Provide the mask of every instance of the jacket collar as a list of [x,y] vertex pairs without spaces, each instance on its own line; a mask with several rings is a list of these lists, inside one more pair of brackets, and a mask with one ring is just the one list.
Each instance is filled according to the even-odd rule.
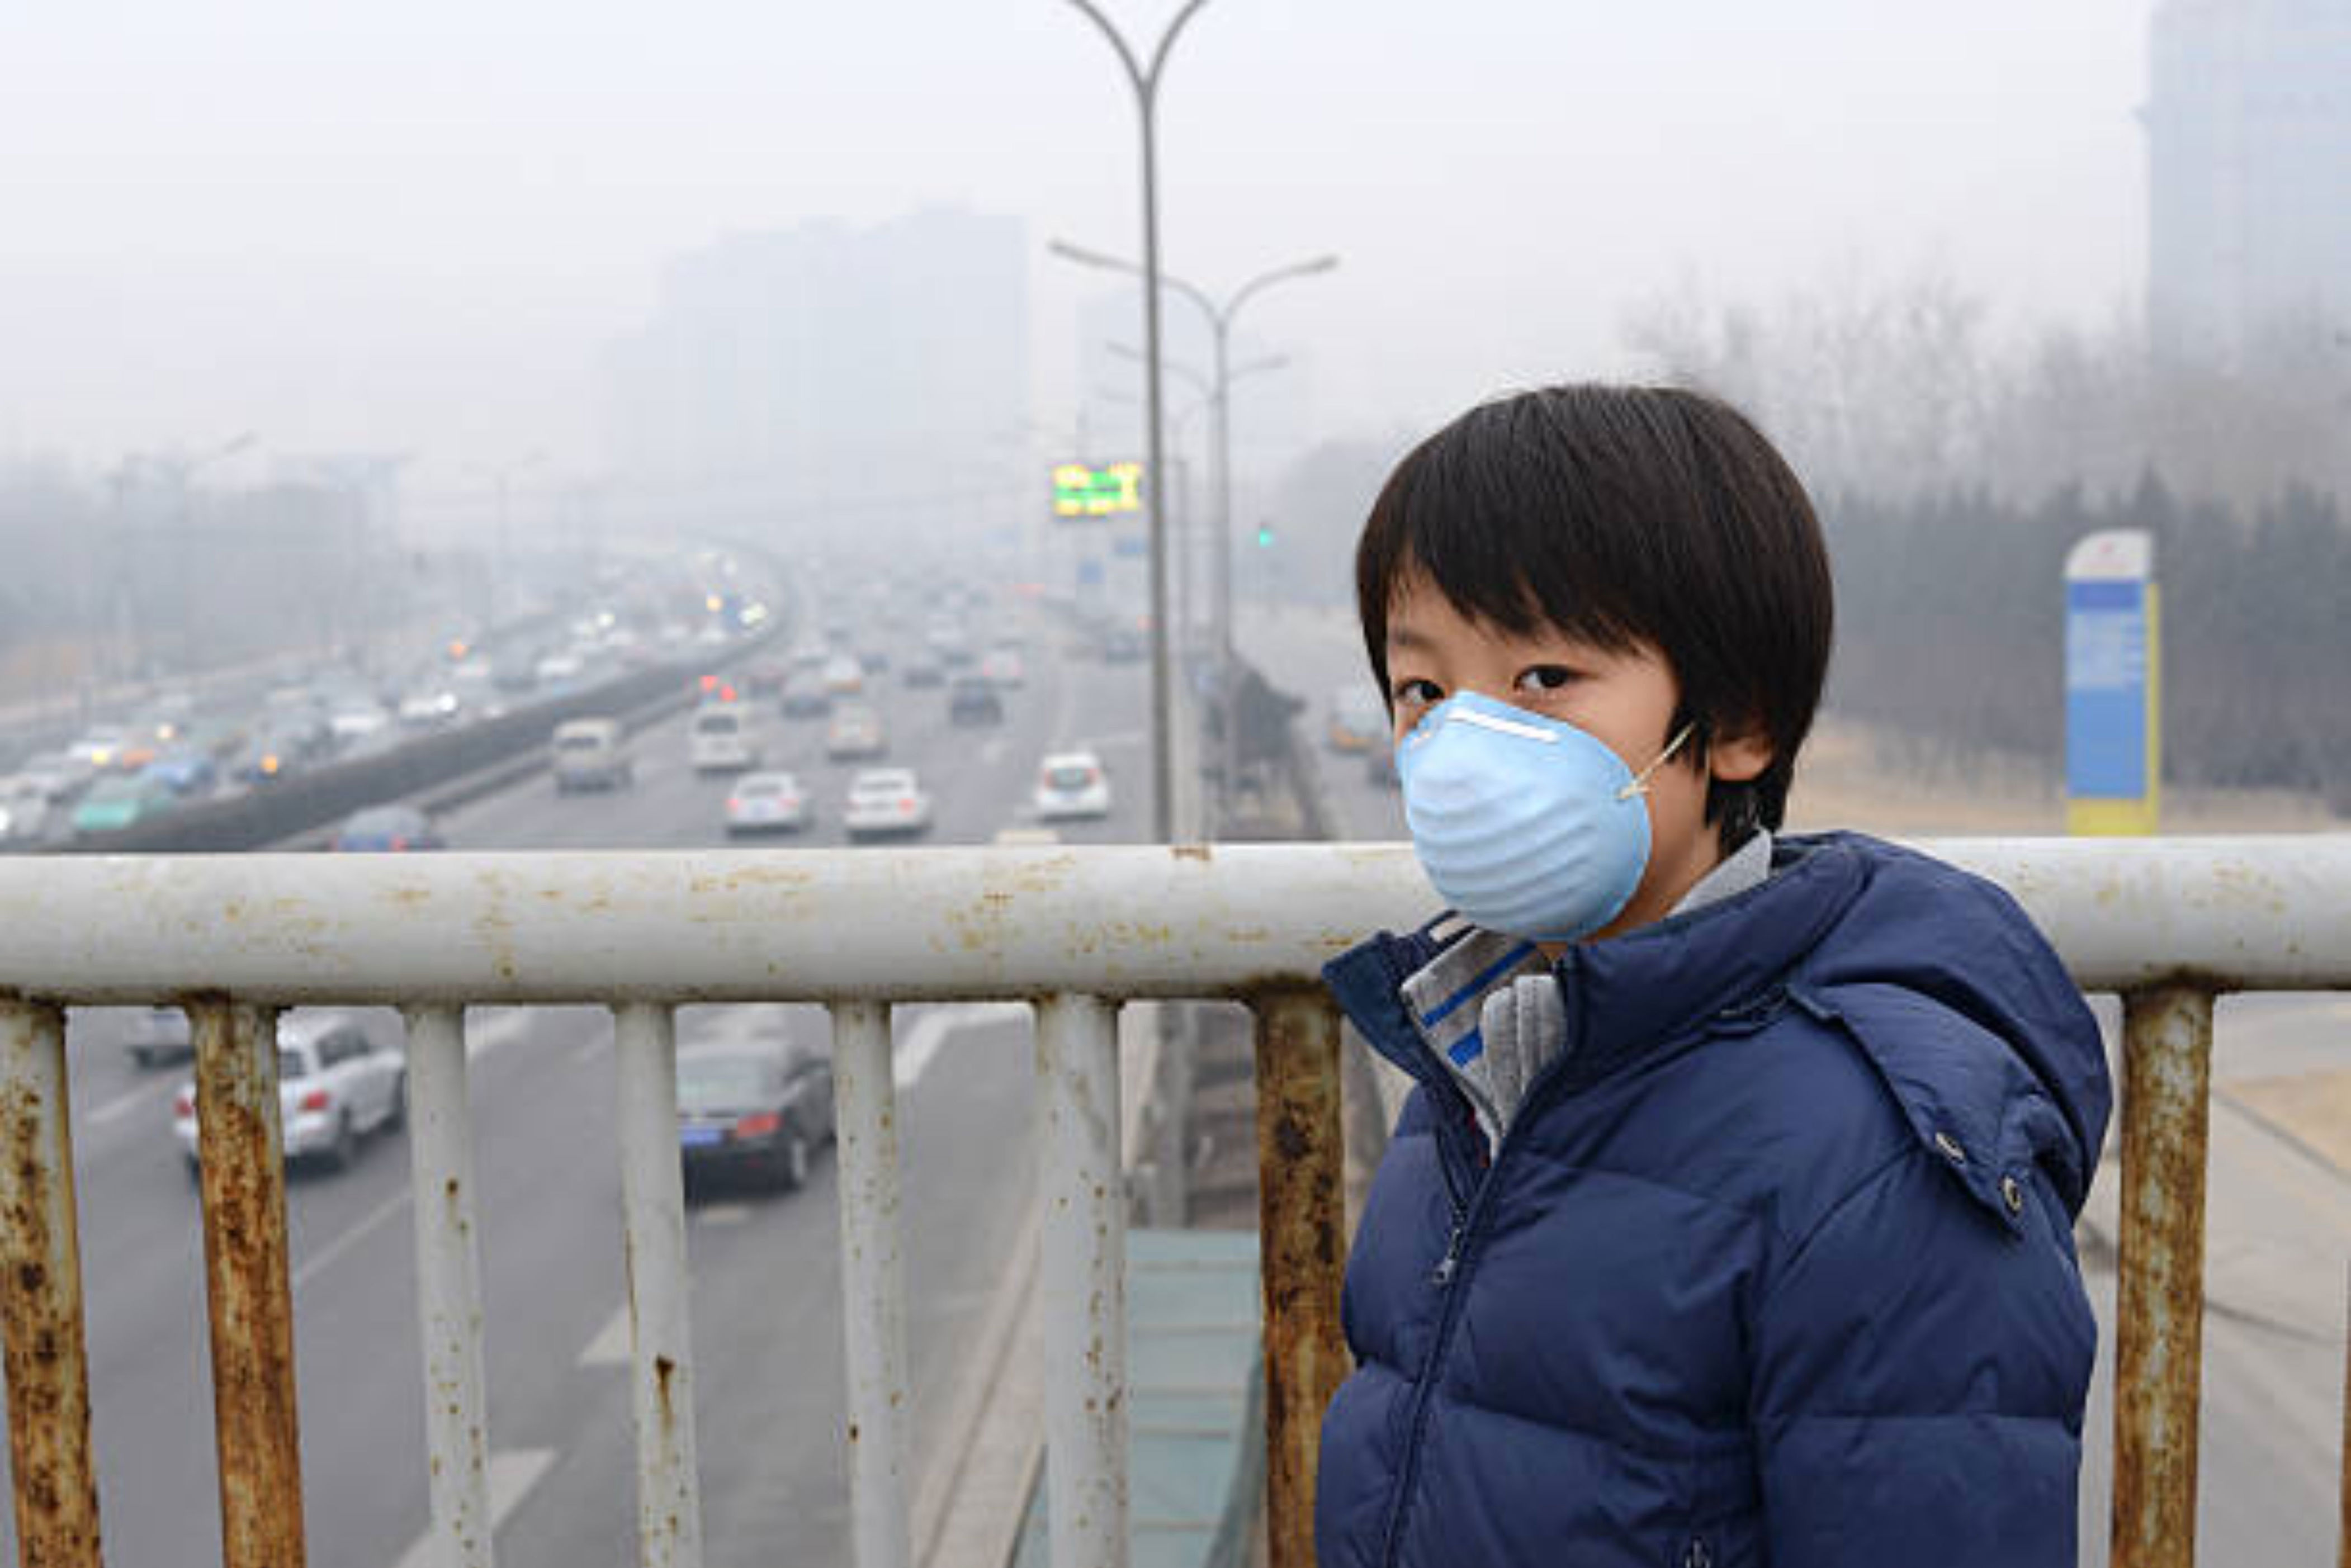
[[[1555,967],[1573,1052],[1567,1071],[1585,1082],[1604,1075],[1652,1047],[1681,1040],[1713,1019],[1727,1023],[1768,1010],[1789,976],[1851,904],[1867,876],[1865,857],[1839,835],[1782,838],[1774,847],[1772,876],[1747,891],[1616,937],[1573,946]],[[1369,1044],[1406,1071],[1425,1081],[1443,1072],[1416,1028],[1404,994],[1405,980],[1425,968],[1458,937],[1442,918],[1405,936],[1382,932],[1324,967],[1333,995]]]

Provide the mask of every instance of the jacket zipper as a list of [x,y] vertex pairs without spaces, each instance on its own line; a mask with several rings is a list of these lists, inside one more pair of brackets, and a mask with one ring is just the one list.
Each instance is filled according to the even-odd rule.
[[[1470,1248],[1513,1146],[1507,1127],[1483,1176],[1475,1183],[1466,1212],[1453,1192],[1453,1219],[1445,1253],[1429,1278],[1433,1286],[1446,1293],[1439,1320],[1416,1386],[1406,1449],[1385,1525],[1381,1561],[1384,1568],[1393,1568],[1398,1563],[1408,1503],[1416,1483],[1437,1377],[1467,1295],[1466,1270],[1475,1261]],[[1513,1118],[1513,1124],[1531,1120],[1580,1082],[1569,1070],[1577,1061],[1572,1049],[1536,1077]],[[1579,959],[1578,951],[1571,947],[1556,967],[1572,968]],[[1466,1101],[1447,1080],[1443,1089],[1466,1110]],[[1425,1062],[1430,1051],[1423,1040],[1416,1057]],[[1415,1073],[1426,1086],[1432,1082],[1427,1071]],[[1395,967],[1393,953],[1387,955],[1391,970]]]

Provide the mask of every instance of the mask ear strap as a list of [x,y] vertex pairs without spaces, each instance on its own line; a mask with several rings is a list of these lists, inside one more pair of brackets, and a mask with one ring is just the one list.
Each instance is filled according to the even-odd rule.
[[1675,735],[1659,756],[1617,792],[1616,800],[1625,800],[1648,794],[1648,780],[1682,746],[1696,727],[1698,721],[1692,720]]

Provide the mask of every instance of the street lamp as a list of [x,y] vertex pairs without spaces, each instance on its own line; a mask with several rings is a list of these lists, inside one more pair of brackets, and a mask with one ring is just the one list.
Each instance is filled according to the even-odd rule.
[[1236,376],[1229,364],[1230,330],[1235,319],[1246,301],[1280,282],[1329,272],[1339,267],[1339,256],[1328,254],[1273,268],[1249,279],[1219,303],[1204,289],[1186,280],[1160,274],[1155,266],[1139,267],[1128,260],[1058,239],[1049,241],[1049,252],[1080,265],[1144,277],[1146,293],[1155,297],[1160,285],[1183,294],[1203,312],[1211,329],[1215,353],[1217,484],[1216,606],[1219,667],[1218,684],[1228,708],[1218,761],[1219,793],[1228,812],[1237,786],[1234,662],[1232,642],[1231,497],[1229,450],[1229,386]]
[[[1177,361],[1164,361],[1165,370],[1177,375],[1200,394],[1200,401],[1176,418],[1177,445],[1182,445],[1184,424],[1203,411],[1219,414],[1213,426],[1217,448],[1211,458],[1217,476],[1228,473],[1228,454],[1222,444],[1228,434],[1229,422],[1221,417],[1225,390],[1249,377],[1287,368],[1289,357],[1275,353],[1228,369],[1220,383]],[[1221,484],[1218,503],[1218,536],[1207,541],[1214,547],[1218,596],[1215,610],[1221,625],[1229,625],[1229,573],[1224,552],[1229,549],[1229,488]],[[1187,503],[1182,509],[1183,526],[1190,537],[1181,549],[1183,589],[1179,597],[1183,604],[1192,604],[1189,578],[1197,561],[1197,520]],[[1144,357],[1133,346],[1113,341],[1103,345],[1111,354],[1138,361]],[[1222,761],[1225,753],[1219,750],[1219,787],[1228,787]],[[1222,684],[1230,674],[1219,653],[1218,680]],[[1218,649],[1228,647],[1229,639],[1219,633]]]
[[509,523],[509,489],[512,477],[529,470],[544,460],[545,453],[537,449],[497,465],[476,465],[471,471],[494,480],[496,486],[496,527],[487,619],[491,629],[499,625],[506,580],[511,572]]
[[[1171,685],[1166,536],[1159,499],[1163,455],[1159,242],[1156,179],[1155,110],[1158,88],[1170,52],[1180,33],[1207,0],[1186,0],[1159,37],[1146,67],[1093,0],[1070,0],[1102,33],[1122,62],[1136,99],[1141,141],[1145,343],[1147,356],[1147,458],[1144,482],[1149,525],[1154,768],[1154,827],[1159,842],[1174,842],[1174,764],[1171,750]],[[1060,1544],[1072,1548],[1080,1544],[1075,1539]]]

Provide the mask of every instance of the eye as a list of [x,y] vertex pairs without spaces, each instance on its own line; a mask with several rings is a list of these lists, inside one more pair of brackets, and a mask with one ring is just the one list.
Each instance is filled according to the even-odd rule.
[[1557,692],[1564,689],[1579,678],[1575,672],[1564,666],[1554,664],[1539,664],[1521,672],[1515,682],[1515,688],[1521,692],[1541,694]]
[[1431,681],[1417,677],[1403,679],[1395,683],[1392,690],[1392,695],[1397,706],[1415,707],[1432,706],[1443,700],[1443,692]]

